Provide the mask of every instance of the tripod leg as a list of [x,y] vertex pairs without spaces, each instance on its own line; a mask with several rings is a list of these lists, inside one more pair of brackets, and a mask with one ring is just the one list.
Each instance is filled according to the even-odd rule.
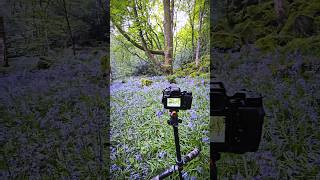
[[173,125],[174,135],[176,149],[177,163],[178,167],[179,175],[180,180],[184,179],[182,178],[182,174],[181,172],[183,163],[181,157],[180,144],[179,142],[178,127]]
[[210,148],[211,154],[210,171],[210,175],[212,180],[217,180],[217,175],[218,177],[217,172],[218,174],[217,170],[216,161],[218,161],[220,158],[220,153],[213,150],[211,146]]

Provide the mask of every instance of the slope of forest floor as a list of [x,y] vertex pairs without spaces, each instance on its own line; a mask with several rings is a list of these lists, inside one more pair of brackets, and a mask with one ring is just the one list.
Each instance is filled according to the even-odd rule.
[[267,177],[273,179],[294,179],[297,177],[304,179],[320,179],[320,155],[319,151],[320,147],[319,119],[320,109],[320,63],[319,58],[304,56],[298,53],[287,54],[273,53],[266,55],[262,55],[256,51],[250,51],[248,54],[244,53],[234,53],[224,54],[213,52],[213,62],[215,69],[213,73],[216,77],[225,83],[230,95],[243,88],[259,92],[264,96],[263,102],[266,113],[264,121],[263,134],[258,153],[247,153],[243,155],[223,154],[221,159],[218,163],[220,177],[234,177],[231,179],[264,179]]
[[69,178],[78,179],[82,177],[99,177],[107,175],[106,166],[109,158],[108,151],[107,119],[108,87],[100,73],[100,57],[105,54],[101,51],[82,51],[74,58],[70,52],[55,56],[57,60],[47,69],[36,69],[38,58],[22,57],[10,61],[10,69],[0,75],[0,105],[1,133],[0,138],[2,155],[1,162],[2,166],[1,179],[58,179]]

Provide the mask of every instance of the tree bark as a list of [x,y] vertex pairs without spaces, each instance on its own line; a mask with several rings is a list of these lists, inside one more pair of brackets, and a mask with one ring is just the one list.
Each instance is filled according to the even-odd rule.
[[196,54],[195,52],[196,56],[195,59],[196,67],[198,67],[200,60],[199,58],[200,54],[200,46],[202,26],[203,20],[203,15],[204,7],[201,9],[200,7],[199,18],[199,29],[198,36],[197,45]]
[[7,67],[9,67],[8,59],[6,55],[6,42],[5,35],[4,22],[2,17],[0,17],[0,48],[1,46],[0,52],[0,56],[3,56],[1,57],[0,58],[1,59],[5,60],[4,61],[4,65],[2,66]]
[[[195,12],[195,8],[196,0],[192,1],[187,1],[189,2],[188,4],[189,7],[188,8],[189,21],[191,28],[191,39],[192,55],[192,62],[195,58],[195,53],[194,55],[195,50],[194,35],[194,26]],[[193,1],[193,4],[189,4],[190,3],[192,3]]]
[[174,0],[167,0],[163,0],[164,12],[164,26],[165,44],[165,48],[164,52],[165,56],[165,65],[164,63],[165,70],[167,74],[172,74],[173,72],[172,62],[173,48],[173,17],[170,17],[174,15],[173,12],[173,8]]
[[69,33],[72,44],[73,53],[74,57],[76,54],[75,45],[75,41],[73,36],[71,27],[69,19],[69,17],[67,9],[66,0],[62,0],[63,4],[64,11],[65,15],[66,23],[67,21],[67,26]]

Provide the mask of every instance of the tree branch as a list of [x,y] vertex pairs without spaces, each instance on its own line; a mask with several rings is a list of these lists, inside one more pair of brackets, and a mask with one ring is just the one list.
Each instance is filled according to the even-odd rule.
[[[130,42],[136,47],[144,51],[145,49],[139,44],[132,39],[131,38],[124,30],[122,30],[121,26],[114,21],[112,17],[111,19],[112,23],[116,26],[117,30]],[[164,51],[162,50],[148,50],[153,54],[160,55],[164,56]]]

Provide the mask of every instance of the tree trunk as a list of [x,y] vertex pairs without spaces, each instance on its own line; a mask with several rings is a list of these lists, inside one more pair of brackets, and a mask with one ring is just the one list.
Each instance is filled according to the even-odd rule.
[[172,74],[173,72],[172,62],[173,48],[173,28],[172,30],[173,24],[173,15],[173,8],[174,0],[167,0],[163,0],[164,12],[164,27],[165,45],[164,53],[165,55],[165,60],[164,67],[167,74]]
[[2,59],[4,62],[4,67],[9,67],[8,58],[7,60],[6,51],[6,46],[5,35],[4,22],[2,17],[0,17],[0,63]]
[[67,9],[66,0],[62,0],[63,4],[64,11],[65,15],[66,23],[67,21],[67,26],[70,37],[72,44],[73,53],[74,57],[76,55],[75,44],[74,38],[72,32],[71,26],[70,24],[69,17]]
[[200,6],[199,19],[199,29],[198,34],[197,47],[195,55],[196,54],[195,60],[196,66],[197,67],[198,67],[200,60],[199,58],[200,54],[200,49],[201,33],[202,29],[203,15],[204,8],[203,6],[202,10]]
[[[193,4],[189,4],[190,3],[192,3],[190,0],[189,2],[188,5],[189,6],[188,9],[189,21],[191,28],[191,39],[192,55],[192,62],[195,58],[195,53],[194,55],[195,50],[194,35],[194,26],[195,12],[195,8],[196,0],[193,1],[193,2]],[[194,8],[191,8],[192,7]]]
[[274,6],[277,17],[278,25],[281,26],[284,24],[285,12],[284,8],[284,4],[283,0],[274,0]]

